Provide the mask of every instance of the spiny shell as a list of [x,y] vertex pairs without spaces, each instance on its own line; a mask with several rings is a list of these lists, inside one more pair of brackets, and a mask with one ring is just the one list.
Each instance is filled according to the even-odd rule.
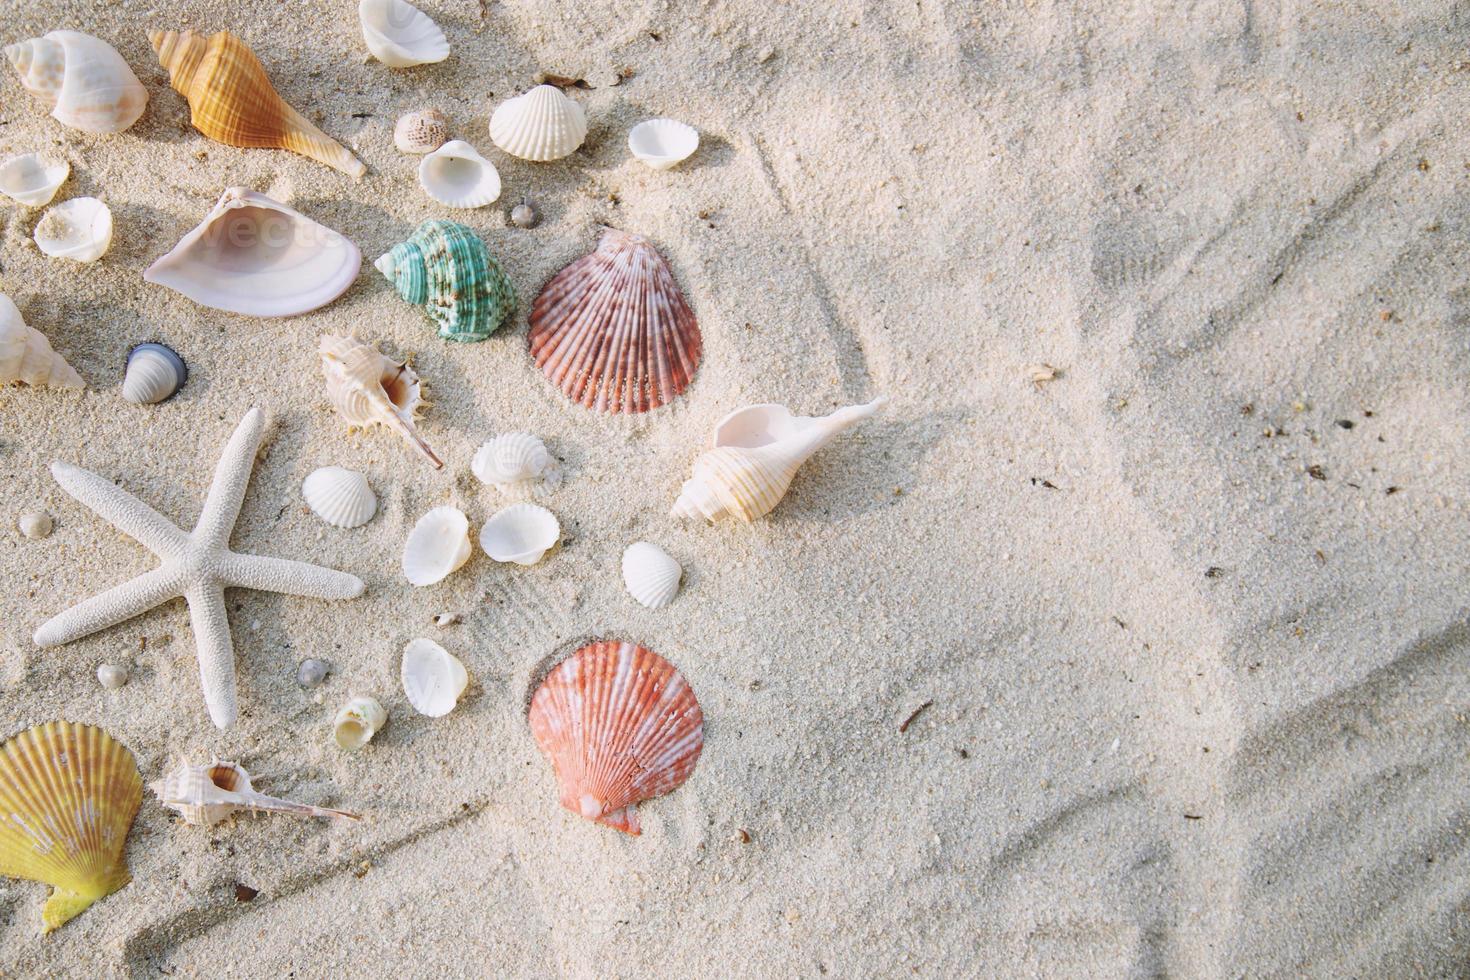
[[355,751],[366,745],[386,722],[388,717],[387,711],[373,697],[353,697],[334,717],[333,726],[334,739],[338,746],[348,751]]
[[560,539],[560,525],[553,513],[540,505],[520,503],[501,510],[485,523],[480,534],[480,546],[491,558],[499,562],[532,565],[539,561]]
[[57,720],[31,728],[0,746],[0,861],[0,875],[45,882],[54,888],[42,911],[44,933],[52,931],[100,899],[122,888],[130,879],[125,859],[126,838],[141,801],[142,781],[132,754],[99,728]]
[[401,667],[401,680],[407,698],[416,711],[430,717],[442,717],[452,711],[468,683],[468,674],[462,663],[441,646],[430,639],[418,638],[407,644],[403,651]]
[[576,814],[634,835],[641,832],[637,803],[677,789],[693,771],[702,749],[703,715],[695,695],[677,668],[652,651],[630,643],[598,642],[578,650],[549,674],[533,696],[528,719],[534,738],[551,763],[559,780],[562,805]]
[[679,591],[682,569],[678,562],[657,545],[647,542],[637,542],[627,547],[623,555],[621,564],[623,577],[627,590],[640,604],[653,609],[661,608],[671,603]]
[[4,53],[19,74],[23,85],[52,109],[52,116],[65,125],[94,134],[112,134],[128,129],[142,114],[148,98],[147,91],[115,49],[100,39],[74,31],[63,30],[4,47]]
[[70,162],[42,153],[29,153],[9,158],[0,168],[0,193],[27,207],[38,207],[49,203],[70,174]]
[[424,157],[419,167],[418,178],[422,188],[431,199],[448,207],[459,209],[471,209],[488,205],[500,197],[501,181],[497,169],[464,140],[453,140],[446,143]]
[[329,466],[316,469],[302,483],[302,494],[309,508],[326,523],[341,528],[356,528],[368,522],[377,512],[377,499],[364,475],[341,467]]
[[366,167],[339,143],[324,133],[279,97],[259,60],[242,40],[223,30],[206,39],[190,31],[149,31],[149,37],[163,67],[169,71],[171,86],[186,98],[191,108],[191,123],[207,137],[231,146],[289,149],[355,177],[362,177]]
[[44,335],[26,324],[19,310],[7,295],[0,293],[0,386],[18,382],[36,386],[63,387],[85,387],[82,378],[62,357],[53,350]]
[[365,43],[373,57],[389,67],[401,68],[443,61],[449,54],[450,46],[443,32],[431,18],[406,0],[360,0],[358,11]]
[[359,819],[354,813],[290,801],[261,794],[254,790],[248,772],[237,763],[216,761],[209,765],[184,764],[150,786],[161,804],[179,813],[186,824],[208,826],[219,823],[239,810],[284,813],[300,817],[313,817]]
[[395,146],[404,153],[421,154],[431,152],[444,144],[449,138],[448,120],[440,110],[431,108],[426,110],[407,113],[397,120],[394,131]]
[[477,235],[465,225],[433,218],[422,223],[408,240],[395,246],[374,264],[407,302],[423,308],[438,326],[439,336],[453,341],[474,342],[486,339],[512,315],[517,301],[514,286]]
[[510,155],[526,160],[543,162],[559,159],[573,153],[584,141],[588,129],[583,107],[554,86],[540,85],[519,96],[508,99],[495,110],[490,121],[490,135],[495,144]]
[[405,363],[396,362],[378,352],[376,348],[352,338],[330,335],[321,336],[319,348],[329,401],[349,426],[366,427],[382,425],[394,430],[413,447],[436,469],[442,468],[442,462],[421,438],[414,427],[415,413],[422,404],[419,376]]
[[629,149],[637,159],[656,170],[669,169],[693,154],[699,145],[698,131],[686,124],[672,119],[658,118],[645,121],[635,126],[629,133],[628,142]]
[[135,404],[156,404],[169,398],[183,386],[187,379],[187,369],[181,357],[165,345],[150,342],[136,345],[128,355],[122,389],[123,399]]
[[102,201],[91,197],[80,197],[68,200],[50,209],[36,226],[34,238],[41,251],[48,256],[66,258],[82,263],[94,262],[108,251],[113,237],[113,222],[110,210]]
[[507,494],[517,493],[540,481],[554,484],[558,477],[557,467],[541,439],[529,433],[504,433],[484,443],[472,458],[471,470],[482,483],[495,485],[500,492]]
[[536,298],[530,316],[529,351],[548,378],[576,403],[605,412],[644,412],[668,403],[688,386],[698,366],[703,346],[697,322],[662,255],[643,237],[609,228],[602,236],[596,250],[567,266],[549,281]]
[[401,564],[404,575],[414,586],[427,586],[439,582],[464,564],[471,552],[467,518],[459,509],[446,505],[436,507],[427,512],[417,521],[406,542]]

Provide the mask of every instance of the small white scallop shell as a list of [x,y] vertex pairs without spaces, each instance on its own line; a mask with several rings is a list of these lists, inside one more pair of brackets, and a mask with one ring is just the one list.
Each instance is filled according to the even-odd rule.
[[587,124],[583,107],[552,85],[540,85],[525,93],[507,100],[496,109],[490,121],[490,135],[495,144],[510,155],[526,160],[542,162],[559,159],[572,153],[581,145],[587,134]]
[[341,467],[330,466],[316,469],[302,483],[302,495],[309,508],[320,518],[332,526],[343,528],[356,528],[368,522],[377,512],[377,499],[364,475]]
[[501,181],[497,169],[468,143],[453,139],[423,158],[418,171],[419,181],[426,194],[432,199],[451,208],[470,209],[485,206],[497,200],[501,192]]
[[89,196],[69,200],[49,210],[36,226],[34,238],[41,251],[51,257],[62,257],[83,263],[90,263],[102,257],[110,246],[113,234],[113,223],[110,209],[100,200]]
[[187,379],[187,369],[181,357],[168,347],[157,343],[144,343],[136,346],[128,355],[122,387],[122,397],[132,404],[156,404],[169,398],[181,388]]
[[448,121],[445,115],[437,109],[431,109],[407,113],[397,120],[394,131],[395,146],[402,152],[412,154],[424,154],[436,150],[448,140]]
[[453,506],[440,506],[432,509],[420,518],[409,535],[402,558],[402,570],[410,582],[417,586],[426,586],[439,582],[463,565],[471,552],[467,517]]
[[541,439],[528,433],[505,433],[484,443],[472,458],[471,470],[481,482],[495,485],[501,493],[511,494],[527,490],[540,480],[554,485],[559,475],[558,469]]
[[334,738],[338,746],[348,751],[354,751],[366,745],[386,722],[388,717],[387,711],[374,698],[358,696],[351,699],[336,715],[333,722]]
[[626,549],[622,558],[622,573],[627,590],[640,604],[652,609],[662,608],[672,602],[679,590],[682,569],[679,563],[658,546],[648,542],[636,542]]
[[693,154],[699,145],[698,131],[686,124],[672,119],[658,118],[640,123],[630,131],[628,139],[629,149],[635,157],[653,169],[662,170],[669,169]]
[[468,674],[462,663],[441,646],[430,639],[418,638],[407,644],[402,652],[401,679],[405,693],[411,705],[421,714],[431,717],[441,717],[452,711],[468,683]]
[[389,67],[400,68],[443,61],[449,54],[450,46],[442,30],[430,17],[405,0],[361,0],[358,9],[364,40],[372,56]]
[[496,561],[530,565],[535,564],[560,539],[560,526],[555,516],[545,508],[531,503],[520,503],[501,510],[483,526],[480,536],[480,543],[485,552]]
[[42,153],[29,153],[10,158],[0,168],[0,193],[27,207],[40,207],[50,202],[70,174],[70,163]]

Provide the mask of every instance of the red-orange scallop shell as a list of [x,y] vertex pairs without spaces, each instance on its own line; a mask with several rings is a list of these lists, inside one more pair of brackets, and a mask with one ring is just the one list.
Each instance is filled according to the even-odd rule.
[[536,743],[552,763],[561,787],[561,804],[574,813],[633,835],[641,833],[637,803],[675,790],[692,773],[702,750],[703,715],[695,695],[680,672],[657,653],[632,643],[596,642],[580,649],[549,673],[532,698],[528,720]]

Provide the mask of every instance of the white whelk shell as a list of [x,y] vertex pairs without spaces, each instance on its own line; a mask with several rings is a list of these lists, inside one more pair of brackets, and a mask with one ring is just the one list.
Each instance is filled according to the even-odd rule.
[[386,722],[388,717],[387,712],[378,701],[370,697],[359,696],[351,699],[334,717],[333,726],[334,738],[338,746],[347,751],[355,751],[366,745]]
[[537,437],[528,433],[505,433],[484,443],[472,458],[471,470],[482,483],[495,485],[501,493],[512,494],[526,490],[539,481],[554,485],[559,480],[559,471],[544,443]]
[[53,158],[43,153],[29,153],[10,158],[0,168],[0,192],[20,204],[29,207],[40,207],[50,202],[70,174],[70,164],[66,160]]
[[510,155],[526,160],[542,162],[559,159],[572,153],[581,145],[588,133],[584,109],[553,85],[539,85],[525,93],[507,100],[493,112],[490,123],[490,135],[495,144]]
[[19,74],[24,87],[53,109],[51,115],[65,125],[93,134],[109,134],[124,131],[142,115],[148,98],[147,91],[117,51],[103,40],[79,32],[63,30],[4,47],[4,54]]
[[622,573],[627,590],[640,604],[652,609],[662,608],[672,602],[679,590],[682,569],[679,563],[658,546],[648,542],[636,542],[627,548],[622,557]]
[[302,483],[302,495],[309,508],[321,519],[332,526],[343,528],[356,528],[368,522],[377,512],[377,499],[365,476],[360,473],[336,466],[317,468]]
[[181,357],[171,349],[159,343],[142,343],[133,348],[127,359],[122,389],[123,399],[135,404],[156,404],[169,398],[181,388],[187,379],[187,369]]
[[358,9],[364,40],[372,56],[389,67],[401,68],[443,61],[449,54],[450,46],[443,32],[431,18],[406,0],[361,0]]
[[555,516],[545,508],[531,503],[520,503],[502,510],[485,523],[480,534],[480,546],[493,560],[524,565],[536,564],[560,539],[560,526]]
[[424,154],[436,150],[448,140],[448,120],[441,111],[432,109],[407,113],[397,120],[394,131],[394,143],[401,152],[412,154]]
[[470,209],[485,206],[497,200],[501,192],[501,181],[497,169],[468,143],[461,140],[453,140],[446,143],[423,158],[418,171],[419,181],[426,194],[432,199],[451,208]]
[[407,644],[402,652],[401,679],[405,693],[411,705],[421,714],[431,717],[441,717],[452,711],[468,683],[468,674],[462,663],[441,646],[430,639],[418,638]]
[[628,147],[636,158],[653,169],[660,170],[669,169],[693,154],[699,145],[698,131],[686,124],[672,119],[658,118],[642,122],[631,130],[628,137]]
[[418,520],[408,537],[402,559],[402,570],[409,581],[416,586],[432,585],[442,580],[465,563],[471,552],[467,517],[453,506],[439,506],[430,510]]
[[69,200],[49,210],[36,226],[34,238],[38,246],[47,256],[67,258],[82,263],[94,262],[105,254],[110,246],[113,234],[113,222],[110,210],[102,201],[91,197],[82,197]]
[[209,765],[184,765],[149,786],[163,805],[178,812],[186,824],[209,826],[219,823],[238,810],[281,813],[302,817],[311,817],[359,819],[357,814],[277,798],[258,793],[253,789],[249,774],[242,766],[232,762],[215,762]]

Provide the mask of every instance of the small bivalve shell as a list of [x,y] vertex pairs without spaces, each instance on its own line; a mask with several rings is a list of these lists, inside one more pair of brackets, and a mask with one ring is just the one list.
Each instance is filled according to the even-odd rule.
[[355,751],[366,745],[386,722],[388,717],[387,712],[378,701],[370,697],[359,696],[351,699],[334,717],[333,726],[334,738],[338,746],[347,751]]
[[364,40],[372,56],[389,67],[401,68],[440,62],[448,57],[450,46],[444,33],[430,17],[405,0],[361,0],[358,10]]
[[302,483],[302,495],[309,508],[326,523],[339,528],[355,528],[367,523],[377,512],[377,499],[363,474],[337,466],[316,468]]
[[29,153],[9,158],[0,168],[0,192],[20,204],[29,207],[40,207],[50,202],[70,174],[70,164],[66,160],[53,158],[43,153]]
[[268,796],[254,791],[249,773],[239,764],[231,762],[215,762],[207,766],[185,764],[149,786],[163,805],[178,812],[186,824],[211,826],[225,820],[238,810],[279,813],[302,817],[360,819],[357,814]]
[[699,142],[698,132],[693,127],[672,119],[658,118],[645,121],[635,126],[630,132],[628,138],[629,149],[636,158],[653,169],[666,170],[685,160],[697,150]]
[[54,522],[48,513],[36,511],[22,514],[17,523],[18,529],[26,538],[35,540],[44,539],[52,533]]
[[129,673],[126,667],[114,664],[103,663],[97,670],[97,678],[102,687],[108,690],[118,690],[127,684],[129,677]]
[[187,379],[187,368],[181,357],[165,345],[150,342],[137,345],[128,355],[122,389],[123,399],[135,404],[156,404],[169,398],[183,386]]
[[538,482],[556,484],[559,474],[558,469],[541,439],[529,433],[504,433],[484,443],[471,460],[471,471],[483,483],[496,486],[501,493],[509,495],[525,492]]
[[585,139],[588,129],[584,109],[555,86],[542,84],[503,103],[492,114],[489,132],[494,143],[506,153],[524,160],[544,162],[563,158],[576,150]]
[[540,505],[521,503],[501,510],[484,525],[480,534],[480,543],[485,553],[498,562],[531,565],[537,563],[560,539],[560,525],[553,513]]
[[487,205],[500,198],[501,182],[497,169],[468,143],[460,139],[447,142],[423,158],[418,171],[419,182],[426,194],[435,201],[448,207],[459,209],[472,209]]
[[656,609],[669,605],[678,593],[682,571],[680,564],[657,545],[647,542],[637,542],[627,547],[623,555],[621,564],[623,577],[627,589],[634,599],[647,608]]
[[147,91],[115,48],[100,39],[74,31],[62,30],[4,47],[4,54],[19,74],[23,86],[51,108],[53,118],[70,127],[94,134],[113,134],[127,129],[142,115],[148,98]]
[[439,109],[429,109],[405,114],[396,121],[394,132],[394,143],[401,152],[415,155],[429,153],[441,147],[449,138],[448,119]]
[[428,586],[441,581],[464,564],[471,552],[467,518],[461,510],[451,506],[439,506],[430,510],[418,520],[408,537],[402,559],[402,570],[407,579],[415,586]]
[[401,679],[407,699],[418,713],[431,717],[441,717],[453,710],[468,683],[468,674],[462,663],[441,646],[430,639],[417,638],[404,647],[401,669]]
[[100,200],[89,196],[69,200],[49,210],[36,226],[34,238],[41,251],[48,256],[66,258],[82,263],[91,263],[101,258],[109,249],[113,235],[113,219],[109,208]]

